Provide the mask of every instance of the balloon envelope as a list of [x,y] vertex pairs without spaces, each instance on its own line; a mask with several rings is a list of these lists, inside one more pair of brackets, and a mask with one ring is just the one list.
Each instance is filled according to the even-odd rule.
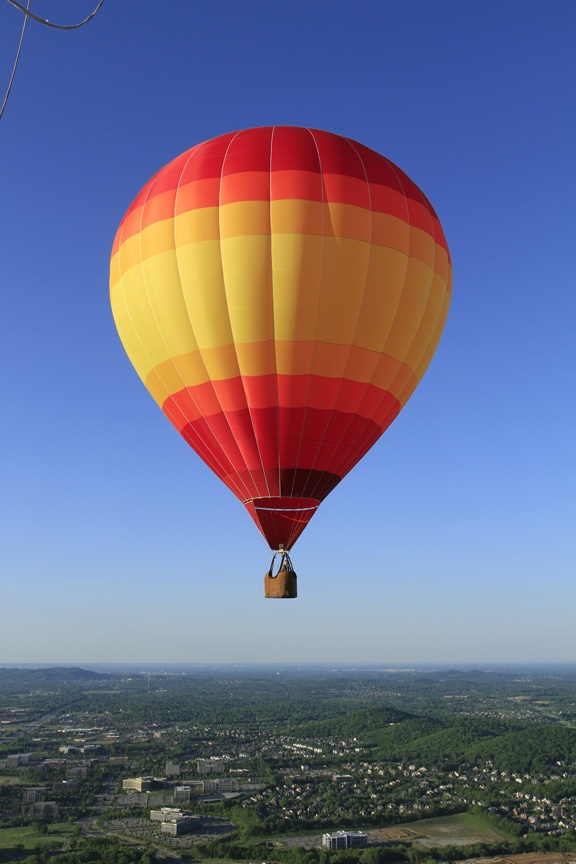
[[111,261],[111,303],[120,338],[142,381],[179,433],[246,507],[272,549],[291,548],[322,501],[382,435],[416,388],[434,354],[447,316],[451,290],[451,264],[446,240],[433,208],[418,187],[392,162],[353,140],[319,130],[294,127],[265,127],[226,134],[191,148],[159,171],[144,187],[126,213],[116,234]]

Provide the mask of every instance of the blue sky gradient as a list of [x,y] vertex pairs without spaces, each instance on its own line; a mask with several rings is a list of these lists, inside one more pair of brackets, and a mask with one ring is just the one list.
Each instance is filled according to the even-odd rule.
[[[406,0],[193,2],[187,0],[107,0],[94,20],[76,32],[58,32],[30,21],[11,97],[0,125],[2,252],[0,257],[2,392],[1,436],[0,663],[5,662],[520,662],[576,661],[575,498],[575,333],[576,63],[573,46],[576,6],[571,0],[484,2]],[[293,551],[300,598],[290,603],[265,602],[261,584],[271,553],[242,506],[179,438],[137,378],[117,337],[108,300],[108,265],[114,233],[131,200],[154,172],[188,147],[230,130],[270,124],[312,125],[352,137],[391,158],[425,191],[442,221],[454,262],[454,301],[437,355],[413,398],[387,433],[324,503]],[[0,6],[0,86],[9,81],[22,15],[7,3]],[[85,0],[36,0],[33,11],[56,22],[76,21],[94,8]]]

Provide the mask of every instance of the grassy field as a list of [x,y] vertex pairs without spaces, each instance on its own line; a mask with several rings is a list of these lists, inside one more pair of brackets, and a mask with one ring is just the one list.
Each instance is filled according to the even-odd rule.
[[25,782],[23,780],[17,777],[13,776],[0,776],[0,785],[21,785]]
[[14,849],[18,846],[22,846],[26,849],[32,849],[37,846],[41,846],[58,841],[61,845],[74,834],[76,833],[76,826],[68,823],[55,823],[49,826],[48,833],[44,834],[39,831],[38,827],[34,826],[28,826],[20,828],[8,828],[0,829],[0,850]]
[[466,813],[449,816],[412,822],[372,832],[382,839],[395,840],[415,843],[426,846],[459,845],[467,845],[478,842],[490,842],[502,839],[506,839],[508,835],[486,824],[481,817]]

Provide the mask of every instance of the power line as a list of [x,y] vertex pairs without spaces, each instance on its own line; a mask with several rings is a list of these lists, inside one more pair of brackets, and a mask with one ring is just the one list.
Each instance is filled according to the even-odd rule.
[[[5,110],[15,76],[16,71],[21,51],[25,31],[28,20],[28,14],[24,18],[18,47],[12,71],[8,85],[2,105],[0,109],[0,119],[1,119]],[[31,0],[28,0],[26,11],[28,13]]]
[[99,1],[95,9],[83,20],[77,23],[68,25],[59,25],[42,18],[36,15],[29,10],[30,0],[29,0],[26,8],[14,0],[6,0],[12,5],[20,10],[27,18],[31,18],[41,24],[45,26],[61,30],[70,30],[79,28],[91,20],[97,13],[103,4],[105,0],[99,0]]

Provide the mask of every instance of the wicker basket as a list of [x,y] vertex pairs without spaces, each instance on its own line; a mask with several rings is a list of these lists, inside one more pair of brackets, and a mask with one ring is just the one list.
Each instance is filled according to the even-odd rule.
[[297,597],[297,578],[296,573],[292,570],[280,569],[276,576],[272,576],[270,572],[267,572],[264,577],[264,592],[265,598],[277,598],[288,599]]

